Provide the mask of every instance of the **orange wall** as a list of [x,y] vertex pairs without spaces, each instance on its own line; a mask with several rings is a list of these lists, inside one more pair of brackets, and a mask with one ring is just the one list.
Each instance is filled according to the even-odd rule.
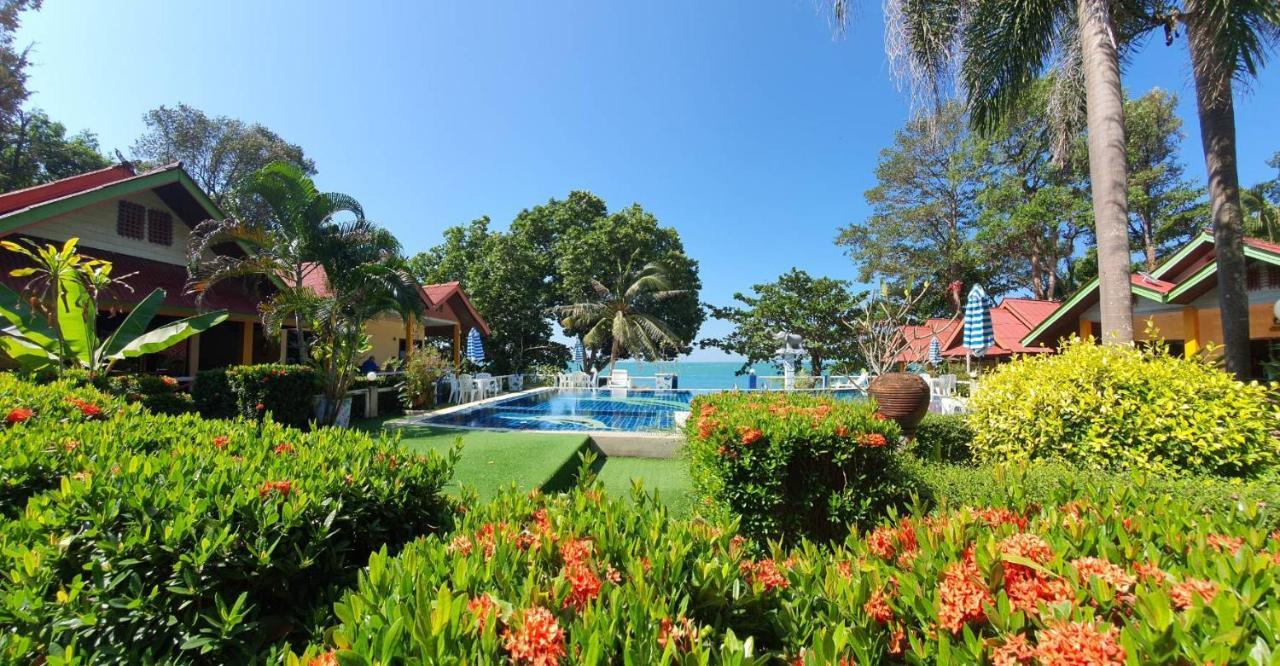
[[[1166,340],[1185,340],[1182,312],[1173,312],[1151,316],[1135,318],[1135,337],[1139,340],[1146,340],[1150,339],[1146,332],[1148,320],[1153,321],[1160,337]],[[1250,339],[1280,339],[1280,325],[1275,325],[1272,306],[1265,304],[1250,305]],[[1202,346],[1207,343],[1221,344],[1221,319],[1218,309],[1199,309],[1200,342]]]

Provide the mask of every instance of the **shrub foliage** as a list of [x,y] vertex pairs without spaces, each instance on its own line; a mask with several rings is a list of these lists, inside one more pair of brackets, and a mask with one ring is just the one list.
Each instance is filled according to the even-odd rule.
[[936,462],[965,463],[972,460],[971,444],[974,434],[965,415],[928,413],[918,425],[912,447],[913,452],[919,457]]
[[982,381],[971,403],[974,456],[985,461],[1057,459],[1076,465],[1104,468],[1144,470],[1166,474],[1201,473],[1229,476],[1251,476],[1273,464],[1280,455],[1280,443],[1271,435],[1276,423],[1262,386],[1240,382],[1203,361],[1172,356],[1162,349],[1144,350],[1118,345],[1097,345],[1076,341],[1066,344],[1060,354],[1020,359],[999,368]]
[[454,512],[440,492],[450,475],[451,459],[404,454],[395,440],[375,440],[356,432],[326,429],[307,434],[269,422],[205,421],[194,415],[156,416],[89,389],[29,385],[0,374],[0,398],[10,416],[0,434],[3,514],[9,519],[0,528],[0,625],[0,663],[75,663],[75,656],[102,663],[192,662],[247,663],[277,641],[304,639],[337,593],[379,547],[395,548],[416,536],[447,528]]
[[318,380],[315,372],[311,367],[298,365],[264,364],[258,365],[234,366],[226,370],[227,381],[232,393],[235,397],[237,414],[243,418],[254,420],[261,418],[267,413],[277,422],[297,428],[306,428],[315,417],[313,401],[318,389]]
[[714,507],[740,519],[743,532],[757,539],[805,536],[819,539],[840,538],[850,523],[872,524],[888,507],[905,503],[911,485],[899,465],[893,452],[900,433],[895,423],[879,418],[872,404],[799,394],[771,393],[723,393],[695,398],[686,431],[686,447],[696,488]]
[[231,389],[225,368],[200,371],[196,373],[192,387],[191,394],[196,411],[203,417],[211,419],[224,419],[236,417],[239,413],[236,396]]

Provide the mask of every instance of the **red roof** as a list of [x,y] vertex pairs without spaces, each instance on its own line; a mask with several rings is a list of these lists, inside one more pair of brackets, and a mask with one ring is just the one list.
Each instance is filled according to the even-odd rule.
[[[995,345],[985,352],[984,357],[1003,356],[1018,354],[1047,353],[1052,349],[1044,347],[1026,347],[1020,342],[1026,336],[1058,307],[1058,302],[1018,298],[1007,298],[991,310],[991,315]],[[970,351],[962,345],[963,336],[957,336],[956,346],[946,350],[942,355],[950,357],[965,357]]]
[[1156,291],[1162,294],[1168,293],[1176,286],[1174,283],[1139,274],[1135,274],[1131,276],[1131,283],[1136,286]]
[[929,349],[932,340],[937,336],[941,349],[948,349],[952,340],[961,329],[959,319],[932,318],[927,320],[924,325],[904,327],[902,333],[906,340],[908,346],[895,358],[896,362],[913,363],[927,362]]
[[[186,293],[187,267],[82,246],[79,251],[82,255],[111,262],[113,266],[112,275],[125,278],[124,282],[133,289],[118,289],[103,299],[112,305],[136,305],[157,288],[165,289],[164,307],[187,311],[226,309],[233,313],[257,316],[260,297],[247,282],[224,282],[219,284],[206,295],[202,303],[197,304],[195,295]],[[0,281],[17,291],[22,289],[30,279],[13,277],[9,274],[12,269],[30,267],[29,259],[13,252],[0,252]],[[41,245],[53,242],[38,238],[30,238]]]
[[[469,328],[473,326],[480,329],[484,335],[490,335],[488,324],[474,307],[457,281],[445,283],[422,285],[422,294],[427,316],[458,322]],[[310,288],[319,296],[329,296],[330,292],[327,275],[324,268],[317,264],[307,264],[302,282],[303,286]],[[287,276],[281,276],[286,283],[291,282]],[[458,312],[456,306],[460,306],[463,312]]]
[[102,169],[70,177],[47,183],[5,193],[0,196],[0,215],[23,209],[128,179],[138,175],[129,164],[119,164]]

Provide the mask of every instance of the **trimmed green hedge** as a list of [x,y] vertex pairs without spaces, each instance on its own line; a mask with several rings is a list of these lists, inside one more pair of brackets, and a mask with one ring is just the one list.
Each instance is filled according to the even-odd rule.
[[232,391],[227,376],[226,368],[200,371],[195,375],[191,393],[196,411],[203,417],[211,419],[227,419],[236,417],[238,413],[236,396]]
[[[370,552],[386,547],[394,550],[414,537],[448,529],[455,509],[442,493],[456,457],[407,455],[396,440],[374,440],[359,432],[329,429],[306,434],[270,422],[207,421],[195,416],[149,415],[87,389],[29,385],[0,374],[0,399],[33,410],[30,418],[6,427],[0,440],[6,521],[0,529],[0,646],[0,663],[30,663],[74,654],[98,662],[250,662],[281,640],[310,640],[336,594],[351,583]],[[97,415],[86,416],[80,402],[98,407]]]
[[182,391],[176,379],[168,376],[129,374],[110,376],[94,383],[100,388],[114,395],[122,396],[129,402],[139,402],[152,413],[172,415],[190,413],[196,410],[191,395]]
[[912,451],[919,457],[939,462],[966,463],[972,460],[971,443],[974,437],[973,431],[968,424],[966,416],[930,413],[925,416],[917,427],[916,436],[912,444]]
[[1238,477],[1256,475],[1280,460],[1280,442],[1272,435],[1278,423],[1263,386],[1243,383],[1202,360],[1176,357],[1159,348],[1145,350],[1123,345],[1098,345],[1076,341],[1065,344],[1060,354],[1026,357],[1001,366],[983,379],[971,401],[974,458],[989,462],[1051,458],[1079,466],[1145,471],[1160,474],[1207,474]]
[[749,393],[727,392],[696,397],[685,431],[687,452],[696,489],[713,507],[740,520],[745,533],[757,539],[805,536],[818,539],[841,538],[850,523],[874,524],[890,507],[905,505],[912,481],[898,465],[894,450],[901,433],[895,423],[879,418],[872,404],[793,393]]
[[313,400],[318,391],[318,380],[314,370],[308,366],[273,364],[234,366],[226,370],[227,381],[236,400],[236,411],[240,417],[252,420],[260,419],[267,413],[277,422],[305,430],[314,419]]

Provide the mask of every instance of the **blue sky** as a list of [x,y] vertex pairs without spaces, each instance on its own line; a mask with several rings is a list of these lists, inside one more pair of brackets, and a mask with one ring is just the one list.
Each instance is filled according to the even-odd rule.
[[[444,228],[487,214],[502,228],[519,210],[578,189],[592,190],[616,209],[637,201],[682,234],[689,254],[701,262],[705,300],[720,303],[795,266],[820,275],[852,279],[856,270],[832,241],[838,227],[869,214],[861,193],[873,185],[875,158],[907,116],[910,107],[889,78],[878,2],[866,2],[845,39],[835,39],[818,0],[732,0],[605,2],[547,0],[518,2],[170,2],[54,0],[24,18],[19,43],[33,43],[32,102],[72,128],[95,130],[105,150],[127,150],[142,130],[141,115],[154,106],[182,101],[210,112],[263,123],[306,150],[319,166],[319,186],[355,195],[370,216],[394,231],[411,253],[438,243]],[[1189,176],[1204,177],[1185,49],[1155,40],[1137,54],[1126,73],[1126,87],[1137,95],[1156,85],[1179,93],[1187,137],[1183,148]],[[1264,161],[1280,148],[1280,79],[1274,66],[1237,103],[1242,183],[1272,177]],[[722,335],[724,325],[710,320],[702,333]]]

